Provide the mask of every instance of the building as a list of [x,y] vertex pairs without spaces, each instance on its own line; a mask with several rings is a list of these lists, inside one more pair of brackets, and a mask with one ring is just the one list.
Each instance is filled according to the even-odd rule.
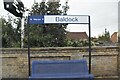
[[66,37],[68,38],[66,39],[75,40],[88,40],[88,36],[86,32],[68,32]]
[[114,32],[111,36],[110,40],[112,40],[110,41],[114,43],[118,42],[118,32]]

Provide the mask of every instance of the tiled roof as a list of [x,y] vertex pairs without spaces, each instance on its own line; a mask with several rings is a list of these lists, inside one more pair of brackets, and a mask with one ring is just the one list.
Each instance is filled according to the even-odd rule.
[[86,32],[68,32],[67,35],[67,39],[77,40],[81,40],[88,39],[88,36]]

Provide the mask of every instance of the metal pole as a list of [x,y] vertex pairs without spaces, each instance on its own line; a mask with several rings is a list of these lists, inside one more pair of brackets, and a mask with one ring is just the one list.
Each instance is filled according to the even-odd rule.
[[28,32],[27,30],[28,36],[28,72],[30,77],[31,75],[31,67],[30,54],[30,37],[29,32],[30,34],[29,26],[30,28],[29,21],[29,15],[28,17],[28,28],[27,26]]
[[91,24],[90,19],[90,15],[89,17],[89,73],[91,73],[91,27],[90,24],[91,26],[90,22]]
[[24,42],[23,40],[24,38],[24,14],[23,12],[23,17],[21,19],[21,48],[25,47],[24,46]]

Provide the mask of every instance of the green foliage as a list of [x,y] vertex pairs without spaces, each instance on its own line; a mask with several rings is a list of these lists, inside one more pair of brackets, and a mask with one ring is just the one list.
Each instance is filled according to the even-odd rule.
[[[29,26],[30,32],[30,46],[33,47],[59,47],[57,46],[61,47],[66,45],[65,39],[66,29],[65,31],[66,27],[66,26],[61,25],[63,24],[57,24],[41,25],[27,25],[27,18],[26,16],[25,26],[25,30],[24,28],[25,33],[24,42],[24,47],[27,47],[27,42],[28,44],[27,40],[28,38],[27,31]],[[2,39],[3,45],[1,46],[6,47],[20,47],[21,41],[21,21],[20,19],[16,19],[14,23],[18,26],[15,29],[12,24],[13,20],[12,22],[12,18],[11,16],[7,16],[9,17],[8,22],[4,19],[2,21],[3,24],[6,24],[4,25],[2,25],[3,32],[2,33]],[[49,2],[49,0],[46,4],[45,2],[37,3],[33,4],[32,9],[30,13],[32,14],[30,15],[61,15],[63,11],[59,10],[60,5],[59,2]]]
[[[42,25],[31,25],[30,27],[26,25],[25,35],[26,33],[27,35],[27,27],[29,27],[30,31],[30,46],[33,47],[62,47],[66,45],[65,38],[66,40],[66,26],[64,26],[61,24],[44,24]],[[59,2],[50,2],[44,3],[46,2],[40,2],[42,3],[37,3],[33,4],[32,9],[30,13],[32,14],[30,15],[61,15],[62,13],[61,9],[60,11],[59,9],[60,5]],[[26,34],[25,37],[25,48],[27,45],[27,36]]]
[[[2,47],[6,47],[4,48],[11,47],[20,47],[20,39],[19,41],[20,37],[20,34],[18,30],[18,26],[17,28],[13,28],[12,23],[11,16],[8,16],[8,23],[4,18],[0,19],[2,20]],[[18,25],[19,25],[19,24],[18,23]]]
[[108,32],[106,28],[105,31],[101,36],[98,37],[99,42],[100,41],[110,41],[110,35],[109,30]]
[[89,45],[89,42],[86,40],[66,40],[67,44],[67,46],[76,47],[84,47]]

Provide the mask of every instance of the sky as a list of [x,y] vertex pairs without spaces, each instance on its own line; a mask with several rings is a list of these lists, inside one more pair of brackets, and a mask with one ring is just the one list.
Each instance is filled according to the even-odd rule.
[[[119,0],[68,0],[68,4],[69,8],[67,14],[70,15],[90,15],[91,19],[91,36],[93,37],[97,37],[99,35],[103,34],[105,30],[105,27],[110,33],[111,36],[113,33],[118,31],[118,4]],[[88,25],[76,24],[69,24],[67,30],[73,32],[87,32],[88,35]],[[30,8],[31,8],[31,7],[34,2],[34,0],[25,0],[21,0],[25,6],[25,7]],[[8,14],[8,12],[4,10],[3,4],[3,0],[0,0],[0,6],[1,4],[0,11],[0,16],[6,15],[7,12]],[[61,6],[65,5],[65,0],[60,0]],[[40,2],[43,0],[35,0],[36,2]],[[62,9],[61,7],[60,9]]]

